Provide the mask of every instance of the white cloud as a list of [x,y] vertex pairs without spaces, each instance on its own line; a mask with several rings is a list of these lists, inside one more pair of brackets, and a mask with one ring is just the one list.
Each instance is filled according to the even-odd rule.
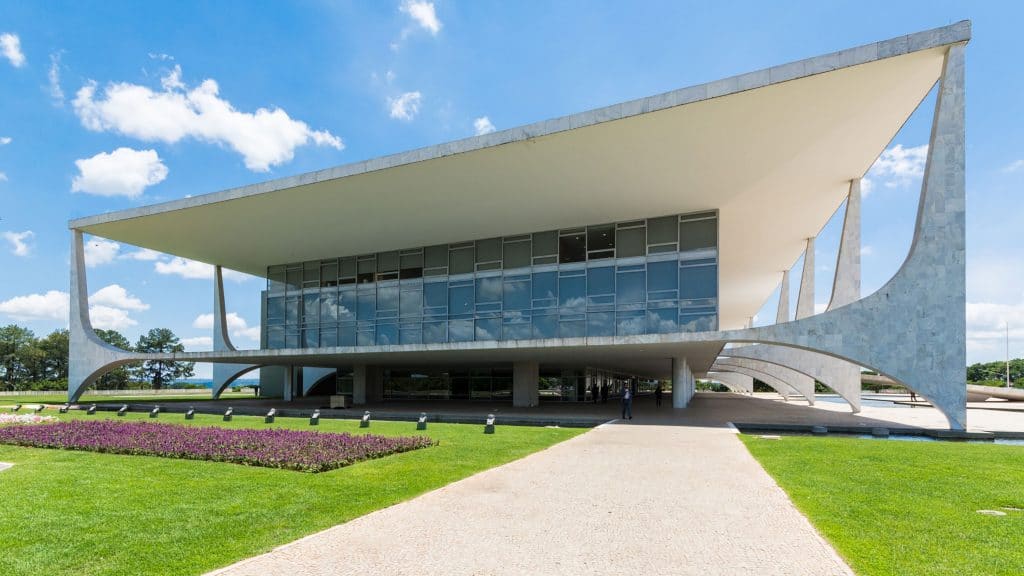
[[984,302],[967,302],[967,336],[968,362],[985,362],[1005,358],[1007,339],[1007,324],[1009,328],[1010,358],[1024,357],[1024,300],[1017,304],[1003,304]]
[[474,120],[474,127],[476,135],[484,135],[495,131],[495,127],[486,115]]
[[125,196],[129,198],[136,198],[148,187],[159,183],[167,177],[168,169],[161,161],[155,150],[137,150],[121,147],[108,154],[102,152],[88,159],[81,159],[74,161],[80,173],[72,180],[72,191],[102,196]]
[[163,53],[148,53],[149,58],[154,60],[165,61],[173,61],[174,57],[170,55]]
[[[180,257],[172,257],[168,259],[160,259],[155,261],[154,268],[157,273],[164,275],[176,275],[186,279],[212,279],[214,275],[214,266]],[[240,282],[247,280],[252,277],[245,274],[231,270],[223,270],[224,278]]]
[[32,294],[15,297],[0,303],[0,313],[5,315],[17,321],[52,320],[67,321],[69,314],[69,296],[67,292],[52,290],[42,294]]
[[103,305],[123,310],[136,311],[143,311],[147,310],[151,307],[138,298],[128,293],[126,289],[117,284],[112,284],[101,289],[94,293],[90,298],[91,305]]
[[870,256],[874,254],[874,248],[870,245],[863,245],[860,250],[861,256]]
[[862,197],[868,195],[873,190],[874,182],[881,182],[885,187],[890,188],[904,187],[920,181],[923,175],[927,158],[928,144],[906,148],[901,143],[883,151],[879,157],[862,180],[861,185]]
[[54,103],[59,106],[63,105],[65,97],[63,90],[60,83],[60,66],[61,54],[58,52],[50,55],[51,64],[47,74],[48,80],[48,87],[49,93]]
[[90,306],[90,318],[94,328],[103,329],[121,330],[138,324],[138,322],[129,316],[128,312],[124,310],[108,306],[97,305],[95,306]]
[[1003,168],[1003,172],[1010,173],[1015,172],[1023,168],[1024,168],[1024,159],[1020,159],[1011,163]]
[[428,31],[433,35],[437,35],[443,25],[437,17],[434,4],[423,0],[404,0],[400,7],[401,12],[405,13],[415,21],[419,26]]
[[17,256],[25,257],[29,255],[31,251],[31,247],[28,242],[34,237],[34,232],[28,231],[19,232],[7,231],[3,233],[2,237],[10,243],[12,253]]
[[9,137],[0,137],[0,145],[6,145],[11,143],[13,138]]
[[148,87],[123,82],[107,84],[98,98],[96,82],[89,82],[77,92],[73,105],[84,127],[94,131],[111,131],[142,140],[175,143],[187,137],[228,147],[241,154],[248,169],[255,171],[267,171],[272,167],[292,160],[295,148],[312,143],[319,146],[329,146],[339,150],[344,148],[341,139],[326,131],[312,130],[306,123],[293,119],[281,108],[259,108],[253,113],[241,112],[219,96],[219,85],[209,78],[190,90],[181,79],[181,68],[175,65],[174,70],[161,79],[162,91],[154,91]]
[[419,91],[404,93],[396,98],[389,98],[390,114],[390,118],[406,121],[410,121],[418,114],[422,97]]
[[162,254],[154,250],[148,249],[139,249],[139,250],[122,254],[118,258],[140,261],[155,261],[161,258]]
[[157,273],[165,275],[176,275],[188,279],[213,279],[213,266],[203,263],[179,257],[174,257],[169,260],[160,260],[155,263],[155,269]]
[[[142,311],[150,307],[117,285],[110,285],[99,290],[91,296],[90,315],[93,327],[101,329],[122,329],[137,325],[137,321],[130,317],[129,311]],[[66,323],[69,317],[70,307],[69,292],[52,290],[42,294],[32,294],[15,297],[0,303],[0,313],[18,321],[62,321]]]
[[20,43],[20,39],[17,35],[9,33],[0,34],[0,54],[7,58],[14,67],[20,67],[24,66],[26,59],[21,49]]
[[84,256],[86,267],[94,267],[112,262],[118,255],[120,248],[120,244],[113,241],[96,238],[88,241],[84,246]]
[[186,351],[202,351],[209,350],[213,347],[212,337],[208,336],[202,336],[198,337],[182,338],[181,342],[185,347]]
[[[228,312],[225,317],[226,322],[229,333],[232,337],[245,338],[257,342],[260,340],[261,333],[259,325],[253,326],[249,326],[245,319],[234,312]],[[197,316],[193,323],[193,328],[208,330],[212,330],[214,325],[214,315],[210,313]]]
[[0,181],[7,181],[8,179],[7,175],[3,172],[0,172]]

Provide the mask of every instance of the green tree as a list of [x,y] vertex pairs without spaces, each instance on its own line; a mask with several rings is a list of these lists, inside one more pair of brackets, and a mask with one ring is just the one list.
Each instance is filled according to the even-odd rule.
[[35,345],[36,339],[34,333],[30,330],[13,324],[0,328],[0,381],[4,390],[18,390],[20,385],[29,381],[38,369],[38,364],[41,353]]
[[42,379],[53,381],[66,380],[68,376],[69,348],[69,331],[65,329],[60,329],[52,332],[44,338],[38,340],[36,346],[42,353],[41,366],[41,375]]
[[[121,366],[110,371],[99,378],[95,384],[96,389],[105,390],[121,390],[129,388],[131,380],[130,368],[126,366]],[[128,351],[133,350],[129,340],[116,330],[108,330],[98,329],[94,331],[100,339],[107,343],[120,349]]]
[[[140,379],[150,382],[153,388],[158,390],[180,378],[186,378],[194,375],[194,362],[178,362],[158,360],[159,361],[145,361],[137,371]],[[135,348],[137,352],[152,353],[170,353],[185,352],[184,346],[179,339],[171,330],[164,328],[153,328],[146,334],[140,336]]]

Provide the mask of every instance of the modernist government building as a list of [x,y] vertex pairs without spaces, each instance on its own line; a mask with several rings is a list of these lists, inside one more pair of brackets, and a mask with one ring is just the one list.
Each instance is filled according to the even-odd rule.
[[[750,390],[755,377],[786,396],[803,395],[813,403],[815,380],[833,389],[859,411],[861,367],[887,375],[930,400],[957,429],[965,426],[964,55],[971,24],[959,23],[534,124],[269,182],[71,221],[71,401],[110,368],[143,358],[214,362],[215,397],[241,373],[260,367],[261,394],[289,399],[310,394],[348,394],[356,404],[394,400],[485,400],[526,407],[549,401],[586,402],[595,389],[649,388],[659,381],[671,382],[673,406],[687,407],[697,378],[713,379],[735,390]],[[214,265],[214,351],[143,355],[116,349],[97,339],[89,321],[82,235],[102,237]],[[881,290],[866,296],[860,290],[860,180],[933,88],[938,94],[912,247],[903,266]],[[237,351],[226,334],[222,268],[263,277],[261,347]],[[845,218],[830,303],[825,312],[814,313],[814,238],[838,209]],[[781,284],[778,317],[773,325],[752,327],[752,317]],[[800,284],[790,287],[789,270],[803,256]],[[791,290],[798,290],[796,310],[789,310]]]

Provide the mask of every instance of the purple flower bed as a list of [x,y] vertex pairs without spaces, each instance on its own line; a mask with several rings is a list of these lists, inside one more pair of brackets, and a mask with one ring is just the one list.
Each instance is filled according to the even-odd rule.
[[98,452],[226,462],[310,472],[321,472],[349,465],[359,461],[436,445],[434,440],[423,436],[389,437],[374,435],[353,435],[346,433],[326,433],[278,429],[232,429],[107,420],[84,421],[74,420],[49,424],[0,427],[0,444],[91,451]]

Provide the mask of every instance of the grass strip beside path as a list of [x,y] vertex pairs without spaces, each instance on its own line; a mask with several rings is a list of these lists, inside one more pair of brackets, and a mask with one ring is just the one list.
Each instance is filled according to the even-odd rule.
[[[191,393],[187,391],[177,394],[156,395],[152,394],[142,395],[99,395],[86,393],[74,404],[87,405],[93,403],[101,404],[124,403],[145,403],[150,404],[196,402],[208,402],[213,401],[210,396],[210,390]],[[0,407],[12,406],[18,404],[44,404],[61,405],[67,402],[67,394],[47,394],[27,392],[14,396],[0,396]],[[254,393],[248,390],[244,392],[225,391],[219,400],[227,402],[232,400],[255,399]]]
[[[769,440],[747,435],[740,436],[748,449],[860,576],[903,575],[1024,575],[1024,512],[1005,508],[1024,509],[1024,447],[960,442],[921,442],[784,436],[781,440]],[[987,516],[976,512],[983,509],[1005,511],[1007,516]]]
[[[319,474],[210,462],[6,446],[0,446],[0,461],[16,464],[0,474],[0,574],[200,574],[402,501],[489,468],[512,461],[584,432],[578,429],[499,426],[496,435],[483,435],[483,425],[430,424],[424,433],[440,443],[436,447],[394,455]],[[222,422],[220,416],[198,415],[187,423],[180,414],[165,414],[158,420],[186,425],[215,425],[233,428],[287,428],[309,430],[308,419],[282,418],[267,426],[262,418],[238,416],[231,422]],[[414,422],[373,422],[368,432],[391,436],[416,434]],[[320,431],[360,433],[357,420],[320,420]],[[117,418],[112,414],[67,414],[60,418]],[[146,419],[146,414],[131,413],[124,419]]]

